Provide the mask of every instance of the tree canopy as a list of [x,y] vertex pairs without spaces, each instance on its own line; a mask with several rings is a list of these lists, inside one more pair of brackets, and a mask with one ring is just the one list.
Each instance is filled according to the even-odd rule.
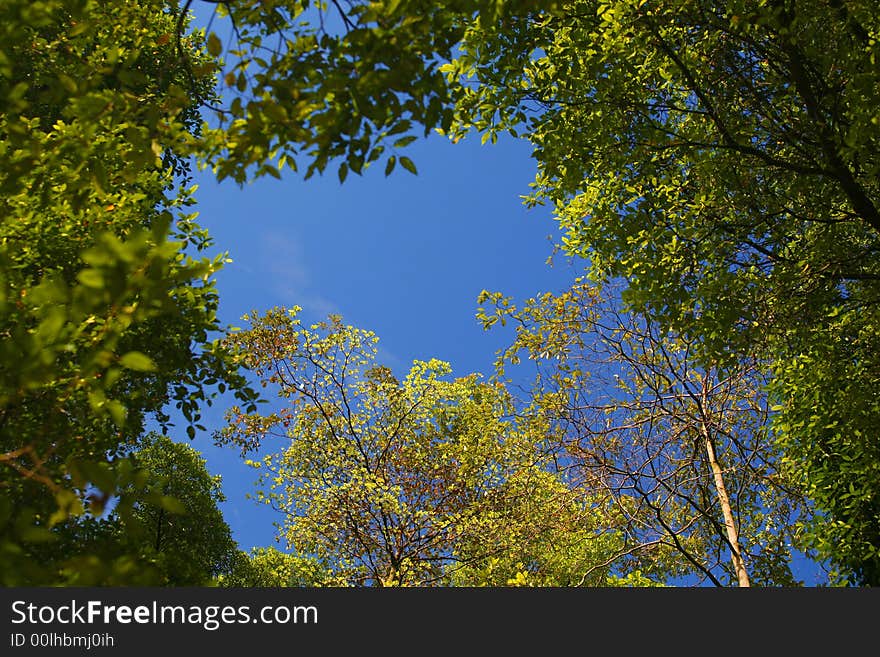
[[[312,555],[328,566],[336,580],[348,585],[435,585],[453,583],[474,585],[603,583],[611,575],[615,546],[620,540],[609,521],[614,512],[587,491],[569,488],[542,451],[546,435],[540,417],[517,419],[512,400],[501,385],[481,382],[476,375],[449,380],[450,366],[438,360],[416,361],[403,381],[375,362],[377,337],[370,332],[344,325],[338,316],[310,327],[303,326],[295,309],[280,308],[246,317],[251,327],[228,336],[227,343],[243,364],[276,392],[285,404],[273,414],[254,415],[233,407],[219,439],[240,445],[245,452],[261,447],[270,453],[252,464],[262,472],[260,498],[280,511],[279,535],[297,555]],[[274,436],[282,442],[276,453],[265,442]]]
[[576,484],[612,499],[621,510],[627,550],[652,551],[654,561],[665,564],[673,573],[718,585],[793,585],[792,563],[808,550],[803,539],[803,524],[813,518],[811,509],[796,485],[789,482],[777,449],[767,435],[768,402],[762,372],[755,362],[743,361],[725,369],[701,367],[689,357],[695,341],[666,330],[641,314],[621,311],[619,299],[609,298],[607,289],[580,278],[561,294],[546,293],[526,301],[521,308],[499,293],[484,292],[479,316],[487,328],[513,324],[516,335],[497,358],[496,378],[534,376],[527,413],[547,418],[558,456]]
[[153,564],[160,577],[158,584],[168,586],[204,586],[214,578],[231,571],[238,551],[230,530],[218,505],[226,499],[223,494],[221,476],[208,473],[205,461],[193,447],[152,433],[145,438],[134,456],[136,466],[149,473],[150,479],[146,495],[142,495],[131,511],[123,516],[115,514],[111,519],[116,525],[120,541],[129,544],[127,551],[137,551],[142,561]]
[[[215,67],[199,50],[198,36],[175,39],[178,20],[169,3],[145,0],[120,7],[77,0],[3,3],[0,46],[0,214],[0,465],[3,469],[0,560],[9,573],[38,571],[28,547],[53,538],[52,529],[69,516],[83,513],[83,492],[97,486],[104,494],[92,496],[92,505],[110,498],[129,477],[112,460],[135,446],[149,416],[168,422],[167,405],[174,403],[190,423],[190,436],[199,425],[201,404],[210,400],[211,388],[234,389],[245,400],[254,396],[217,346],[217,295],[213,279],[224,258],[205,255],[211,241],[188,211],[188,144],[200,133],[200,107],[213,97],[211,75]],[[178,47],[191,53],[186,65],[179,56]]]
[[[222,438],[251,450],[278,427],[289,444],[261,464],[268,477],[263,496],[285,513],[284,534],[304,572],[272,552],[237,555],[239,581],[327,581],[376,584],[641,582],[691,567],[713,582],[789,582],[783,544],[790,539],[837,569],[837,583],[880,584],[880,214],[879,17],[868,0],[656,0],[473,0],[229,1],[212,3],[217,21],[228,19],[232,37],[188,29],[192,1],[142,0],[121,5],[84,0],[7,1],[0,8],[0,565],[6,583],[55,583],[89,561],[93,538],[71,541],[114,501],[120,518],[172,509],[143,506],[144,479],[130,459],[151,420],[168,429],[172,413],[183,416],[188,438],[205,429],[200,416],[215,394],[233,393],[239,403]],[[224,261],[192,211],[191,167],[198,163],[240,183],[291,168],[307,178],[332,166],[340,181],[373,167],[418,172],[405,147],[435,130],[456,142],[476,132],[485,144],[504,132],[529,141],[538,170],[527,205],[550,204],[564,233],[560,249],[583,262],[589,284],[528,301],[518,309],[499,295],[483,298],[502,305],[483,321],[516,320],[521,329],[501,363],[523,350],[546,367],[527,400],[515,400],[500,380],[450,379],[451,367],[438,361],[417,362],[403,379],[374,362],[373,336],[335,319],[308,329],[283,310],[251,315],[252,327],[221,340],[215,276]],[[260,416],[247,369],[278,390],[290,407]],[[96,582],[122,582],[134,552],[88,575]],[[586,381],[613,364],[621,380],[614,397]],[[595,298],[616,302],[620,291],[611,326],[597,321]],[[162,458],[146,461],[161,470],[178,449],[162,441]],[[642,547],[661,544],[652,573]],[[564,468],[550,458],[562,444],[568,446]],[[632,454],[657,449],[637,468]],[[670,486],[658,506],[654,485]],[[482,540],[497,540],[493,557]]]
[[229,572],[220,574],[217,579],[218,585],[224,587],[309,587],[328,586],[334,583],[327,567],[314,558],[299,556],[283,552],[273,547],[252,549],[249,553],[238,551],[234,558]]
[[[487,134],[506,127],[525,129],[539,166],[532,202],[552,202],[565,233],[564,250],[585,258],[594,281],[625,280],[622,296],[629,306],[693,341],[693,357],[709,367],[755,357],[765,364],[773,403],[769,422],[787,460],[823,514],[813,527],[815,546],[863,583],[875,582],[878,539],[876,441],[867,426],[879,426],[876,349],[880,230],[877,146],[880,130],[874,109],[880,99],[876,60],[878,23],[869,3],[773,2],[713,3],[678,1],[654,3],[580,2],[525,17],[513,29],[475,30],[463,39],[463,54],[447,67],[451,84],[470,75],[479,82],[457,92],[457,135],[473,127]],[[833,355],[829,372],[814,364]],[[839,376],[855,385],[841,389]]]

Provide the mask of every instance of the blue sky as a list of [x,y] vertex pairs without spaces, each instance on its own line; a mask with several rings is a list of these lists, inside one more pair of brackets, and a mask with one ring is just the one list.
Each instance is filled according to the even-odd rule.
[[[324,319],[328,313],[340,313],[347,324],[374,331],[379,337],[379,360],[402,376],[414,360],[436,358],[450,362],[454,376],[477,372],[490,376],[496,352],[509,336],[500,331],[484,331],[475,318],[477,297],[483,289],[498,290],[519,300],[543,291],[561,291],[570,283],[578,264],[557,256],[552,267],[546,264],[558,231],[549,208],[525,209],[521,196],[529,193],[536,169],[528,143],[500,136],[497,144],[481,145],[477,137],[454,143],[436,133],[405,148],[419,170],[417,177],[399,167],[386,179],[382,161],[340,184],[332,164],[325,175],[307,180],[285,169],[282,181],[266,178],[239,188],[231,179],[218,184],[209,171],[196,175],[199,221],[215,239],[215,252],[227,252],[232,260],[217,276],[222,324],[245,327],[241,315],[279,305],[303,307],[302,319],[307,323]],[[256,472],[247,466],[235,448],[215,448],[210,434],[224,425],[223,412],[232,399],[203,410],[203,423],[207,429],[192,444],[206,458],[209,471],[223,476],[224,514],[241,549],[274,544],[276,513],[245,496],[255,491]],[[195,1],[196,27],[208,25],[215,6]],[[226,38],[227,21],[214,19],[211,28]]]
[[[520,300],[542,291],[561,291],[572,280],[578,265],[558,255],[551,267],[546,263],[557,231],[549,208],[525,209],[521,198],[534,178],[535,168],[527,143],[502,138],[495,146],[467,139],[454,145],[438,134],[412,144],[406,151],[420,169],[417,177],[399,168],[387,179],[379,165],[340,184],[333,170],[307,181],[289,171],[282,180],[264,179],[240,188],[229,180],[218,184],[208,172],[197,175],[199,221],[214,236],[216,252],[227,251],[232,260],[217,277],[222,323],[244,327],[239,317],[252,310],[262,311],[277,305],[301,305],[305,322],[317,321],[332,312],[341,314],[346,323],[374,331],[380,337],[380,360],[400,375],[406,372],[414,359],[438,358],[450,362],[456,375],[479,372],[490,376],[495,353],[510,334],[483,330],[475,318],[477,296],[484,289],[499,290]],[[241,548],[274,544],[276,514],[244,496],[254,491],[255,472],[244,465],[236,449],[214,447],[209,433],[223,425],[223,403],[205,410],[206,432],[193,443],[207,458],[209,470],[222,475],[227,499],[223,511]]]

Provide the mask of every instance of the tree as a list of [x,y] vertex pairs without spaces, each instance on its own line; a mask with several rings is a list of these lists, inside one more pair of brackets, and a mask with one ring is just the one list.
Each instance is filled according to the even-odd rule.
[[150,487],[127,515],[115,518],[119,525],[119,539],[129,545],[128,551],[139,551],[142,560],[153,563],[161,575],[161,586],[200,586],[231,570],[238,551],[218,504],[224,501],[221,476],[209,474],[204,459],[191,446],[151,433],[143,441],[134,458],[136,466],[151,474]]
[[[876,584],[880,527],[877,512],[878,471],[869,465],[876,457],[876,445],[863,428],[880,424],[876,411],[878,266],[878,125],[872,114],[880,93],[876,64],[878,22],[868,3],[711,3],[685,1],[652,4],[575,2],[567,11],[534,16],[503,32],[478,31],[449,75],[476,74],[482,84],[459,95],[460,126],[492,130],[525,123],[540,167],[534,200],[554,202],[565,236],[566,251],[588,258],[593,279],[626,279],[625,302],[694,341],[694,352],[704,364],[757,356],[772,375],[773,433],[825,519],[811,525],[819,554],[838,563],[855,583]],[[833,355],[832,374],[802,377],[803,366]],[[840,404],[839,375],[852,381],[850,403]],[[830,461],[814,449],[830,440]],[[494,120],[496,108],[504,108],[500,121]]]
[[[44,578],[56,584],[80,586],[109,585],[170,586],[204,586],[219,576],[232,572],[239,551],[218,505],[224,500],[220,475],[212,476],[207,470],[205,461],[193,447],[150,432],[141,439],[136,450],[114,462],[116,470],[129,473],[116,498],[126,501],[102,512],[102,504],[92,508],[97,512],[67,518],[53,526],[54,541],[39,546],[33,554],[43,562]],[[102,494],[99,489],[90,492],[89,497]]]
[[281,512],[280,535],[297,555],[312,556],[327,564],[335,581],[350,585],[414,585],[510,583],[605,583],[611,561],[604,558],[616,536],[605,530],[604,509],[598,501],[566,486],[554,473],[541,449],[545,437],[540,423],[515,418],[511,400],[502,387],[480,381],[475,375],[448,381],[449,365],[436,360],[415,362],[404,380],[398,380],[388,368],[375,364],[377,338],[372,333],[343,325],[339,316],[307,328],[296,317],[298,309],[276,308],[262,315],[245,316],[251,327],[226,338],[229,346],[265,385],[273,387],[286,405],[269,415],[248,414],[234,407],[219,438],[241,446],[245,452],[265,445],[269,435],[281,439],[281,449],[252,464],[262,471],[260,498]]
[[865,3],[854,2],[829,10],[827,3],[728,3],[721,7],[695,0],[654,3],[575,1],[563,11],[538,12],[501,31],[475,28],[464,38],[462,56],[447,66],[452,84],[462,76],[474,76],[479,83],[458,89],[458,128],[494,131],[523,126],[535,147],[540,169],[533,200],[555,202],[569,252],[589,258],[593,277],[627,277],[626,301],[677,328],[701,336],[710,355],[758,342],[800,323],[809,331],[821,316],[853,295],[865,298],[854,283],[878,279],[873,254],[880,225],[876,208],[876,146],[880,133],[872,114],[879,92],[870,35],[878,28]]
[[796,523],[809,517],[809,510],[795,484],[788,483],[778,451],[767,437],[768,408],[761,367],[746,361],[731,366],[701,368],[690,360],[693,341],[666,331],[643,316],[621,313],[610,292],[579,278],[570,289],[558,295],[546,294],[528,300],[520,310],[498,293],[483,293],[479,316],[486,327],[511,322],[517,327],[513,343],[499,354],[496,376],[507,377],[524,361],[535,365],[531,412],[548,418],[558,442],[559,462],[573,473],[572,478],[596,495],[607,496],[619,509],[623,524],[616,527],[627,539],[621,548],[663,564],[672,576],[692,575],[716,585],[793,585],[790,565],[800,541]]
[[251,399],[252,393],[215,343],[217,298],[213,277],[224,257],[205,257],[211,241],[185,208],[192,203],[186,178],[190,148],[200,129],[199,107],[212,98],[214,65],[199,52],[199,35],[175,39],[178,20],[171,3],[149,0],[119,6],[81,0],[53,0],[37,3],[14,0],[0,7],[0,271],[0,463],[3,494],[0,506],[0,562],[6,583],[51,584],[58,570],[33,557],[42,542],[59,540],[56,528],[71,515],[82,515],[85,492],[98,488],[88,501],[94,513],[121,488],[133,483],[132,470],[113,459],[133,449],[149,414],[167,423],[166,404],[175,403],[190,423],[191,436],[200,425],[199,405],[210,400],[213,385]]
[[462,32],[449,18],[470,10],[469,2],[440,5],[426,3],[377,2],[326,3],[306,1],[297,3],[217,2],[217,14],[231,17],[235,40],[224,43],[215,31],[208,38],[208,48],[216,57],[225,56],[222,78],[229,101],[216,112],[217,126],[206,134],[207,159],[220,179],[230,177],[242,184],[250,176],[277,175],[286,166],[296,171],[302,166],[306,178],[324,171],[333,160],[341,160],[336,171],[341,181],[351,172],[359,175],[374,163],[383,160],[387,175],[398,165],[416,174],[414,162],[398,151],[417,138],[410,131],[421,123],[426,135],[433,126],[450,124],[452,117],[451,98],[438,64],[448,59]]
[[455,565],[449,568],[449,583],[454,586],[538,586],[542,587],[623,586],[659,586],[668,573],[664,564],[649,562],[627,553],[620,514],[611,502],[594,488],[577,487],[575,478],[568,482],[559,471],[528,466],[510,476],[499,493],[489,495],[479,511],[464,520],[455,555]]

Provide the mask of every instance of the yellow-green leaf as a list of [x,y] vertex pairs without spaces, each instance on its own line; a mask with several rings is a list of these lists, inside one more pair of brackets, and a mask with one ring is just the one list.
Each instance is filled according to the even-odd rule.
[[220,39],[213,32],[208,35],[207,42],[207,47],[208,51],[212,56],[217,57],[221,54],[222,50],[222,45]]
[[157,368],[153,360],[143,353],[136,351],[131,351],[120,357],[120,364],[125,368],[137,371],[155,371]]

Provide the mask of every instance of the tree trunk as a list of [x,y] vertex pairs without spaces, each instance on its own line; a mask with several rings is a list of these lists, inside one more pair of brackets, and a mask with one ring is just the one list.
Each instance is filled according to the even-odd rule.
[[[717,458],[711,432],[707,423],[704,419],[700,424],[701,433],[704,440],[708,460],[713,473],[716,491],[721,507],[728,541],[731,551],[731,557],[740,587],[750,587],[750,582],[742,554],[737,529],[732,510],[729,497],[725,487],[722,468]],[[708,396],[709,377],[705,377],[703,382],[702,401],[705,410]]]

